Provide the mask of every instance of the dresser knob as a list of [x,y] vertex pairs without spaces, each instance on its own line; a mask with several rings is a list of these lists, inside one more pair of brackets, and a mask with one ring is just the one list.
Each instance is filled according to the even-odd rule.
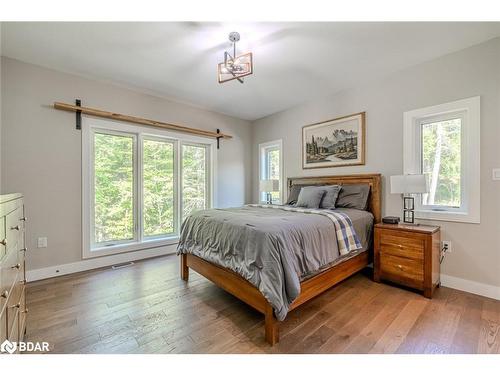
[[11,308],[15,308],[19,309],[21,305],[19,304],[21,303],[17,303],[17,304],[11,306]]
[[24,285],[25,283],[26,285],[27,280],[25,279],[21,280],[20,279],[20,284]]
[[10,268],[14,269],[20,269],[21,265],[22,264],[18,263]]
[[397,265],[397,266],[401,271],[403,269],[402,265]]
[[397,246],[400,248],[404,247],[400,244]]
[[8,245],[7,244],[7,243],[6,239],[2,239],[1,241],[0,239],[0,244],[2,244],[4,246]]
[[22,312],[27,313],[29,312],[29,309],[27,308]]
[[15,230],[19,231],[20,230],[20,226],[18,225],[11,227],[11,230]]
[[26,217],[22,217],[21,219],[20,217],[20,221],[25,221],[28,219]]
[[0,296],[4,298],[8,298],[9,294],[9,293],[6,289]]
[[27,248],[23,248],[19,250],[22,251],[26,252],[28,249]]

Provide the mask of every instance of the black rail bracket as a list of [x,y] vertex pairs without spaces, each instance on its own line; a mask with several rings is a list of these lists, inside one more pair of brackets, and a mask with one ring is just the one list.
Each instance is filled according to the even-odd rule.
[[[76,128],[77,130],[81,130],[81,123],[82,115],[81,111],[76,110],[78,111],[74,112],[76,113]],[[76,99],[75,101],[75,105],[79,107],[81,107],[81,101],[80,99]]]
[[[219,136],[217,136],[217,149],[220,149],[220,139],[224,137],[221,135]],[[218,129],[216,130],[217,134],[220,134],[220,129]]]

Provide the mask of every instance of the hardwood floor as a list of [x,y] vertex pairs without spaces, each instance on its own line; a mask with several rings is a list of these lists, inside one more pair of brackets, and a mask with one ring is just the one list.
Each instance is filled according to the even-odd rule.
[[430,301],[415,293],[387,285],[374,283],[366,275],[358,274],[290,313],[286,321],[280,325],[281,342],[272,348],[264,341],[263,316],[192,271],[187,284],[179,278],[179,259],[175,255],[138,262],[133,266],[116,270],[105,269],[40,281],[28,284],[27,295],[29,309],[26,341],[49,341],[52,353],[500,353],[500,301],[490,299],[443,287],[436,290],[434,298]]

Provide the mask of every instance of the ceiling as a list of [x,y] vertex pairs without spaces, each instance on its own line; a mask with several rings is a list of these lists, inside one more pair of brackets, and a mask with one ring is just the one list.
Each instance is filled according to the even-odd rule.
[[[255,120],[310,100],[386,76],[397,71],[482,42],[500,35],[500,23],[243,23],[239,24],[183,22],[147,23],[29,23],[4,23],[2,25],[2,55],[46,67],[132,87],[157,95],[247,120]],[[219,85],[216,75],[216,64],[222,60],[224,50],[230,47],[227,36],[230,31],[237,31],[242,35],[236,49],[242,53],[251,51],[254,55],[254,74],[246,78],[243,85],[235,81]]]

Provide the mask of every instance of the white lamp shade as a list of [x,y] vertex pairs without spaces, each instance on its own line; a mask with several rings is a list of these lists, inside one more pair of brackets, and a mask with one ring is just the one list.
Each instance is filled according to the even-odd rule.
[[391,193],[409,194],[418,193],[427,193],[428,191],[427,180],[424,174],[413,174],[411,175],[396,175],[390,177],[391,189]]
[[279,180],[275,179],[270,179],[266,180],[260,180],[260,182],[259,186],[260,192],[277,192],[280,190],[279,187]]

